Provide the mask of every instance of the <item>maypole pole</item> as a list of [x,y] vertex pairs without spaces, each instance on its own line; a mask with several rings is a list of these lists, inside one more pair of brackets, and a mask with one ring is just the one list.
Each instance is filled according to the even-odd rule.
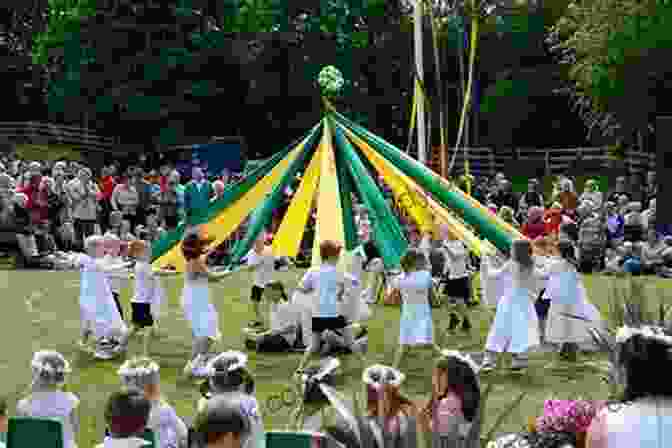
[[[414,30],[415,60],[416,66],[414,79],[414,83],[416,98],[423,98],[420,90],[424,82],[423,49],[423,4],[422,0],[414,0]],[[421,99],[417,103],[417,125],[418,161],[424,165],[426,165],[427,158],[426,143],[425,105],[423,100]]]

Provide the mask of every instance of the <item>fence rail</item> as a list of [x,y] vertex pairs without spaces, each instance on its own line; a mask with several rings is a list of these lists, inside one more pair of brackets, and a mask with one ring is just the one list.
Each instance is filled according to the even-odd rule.
[[80,146],[84,149],[103,151],[110,151],[113,147],[115,142],[114,138],[102,136],[90,129],[52,124],[39,122],[0,122],[0,141],[7,143],[59,144]]
[[[552,149],[548,150],[523,148],[497,154],[492,148],[468,148],[466,153],[469,163],[470,173],[479,176],[494,176],[497,172],[515,170],[522,173],[528,167],[537,167],[552,175],[561,174],[579,161],[585,162],[592,167],[608,168],[613,165],[613,159],[608,154],[607,148],[595,147],[591,148],[582,148]],[[626,151],[626,157],[619,163],[625,172],[634,173],[642,173],[655,168],[655,155],[640,151]],[[454,174],[463,174],[465,170],[465,151],[460,149],[455,159]],[[435,162],[433,167],[438,173],[440,169]],[[448,159],[452,158],[453,152],[448,153]],[[435,154],[434,161],[440,160]]]

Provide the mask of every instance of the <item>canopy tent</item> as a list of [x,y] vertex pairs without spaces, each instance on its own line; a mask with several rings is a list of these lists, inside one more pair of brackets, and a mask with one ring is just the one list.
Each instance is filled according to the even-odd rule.
[[[451,233],[465,242],[475,254],[493,253],[495,249],[508,250],[513,239],[524,238],[519,232],[455,186],[386,141],[328,107],[321,122],[301,138],[253,170],[239,182],[228,186],[222,198],[212,202],[208,213],[207,234],[215,239],[213,245],[221,244],[250,216],[245,237],[236,243],[233,252],[233,263],[237,262],[249,252],[255,239],[270,223],[287,187],[301,174],[301,181],[274,237],[273,248],[275,255],[294,257],[298,254],[311,211],[316,205],[317,215],[314,243],[316,249],[323,240],[335,240],[351,251],[358,244],[352,208],[352,192],[366,205],[372,225],[372,238],[380,250],[385,265],[389,268],[397,267],[408,245],[400,224],[374,180],[372,171],[383,179],[393,193],[395,201],[421,231],[431,231],[436,224],[445,224]],[[184,229],[182,225],[153,245],[153,264],[155,268],[171,267],[180,272],[184,271],[184,260],[178,248]],[[313,249],[313,266],[319,263],[319,251]]]

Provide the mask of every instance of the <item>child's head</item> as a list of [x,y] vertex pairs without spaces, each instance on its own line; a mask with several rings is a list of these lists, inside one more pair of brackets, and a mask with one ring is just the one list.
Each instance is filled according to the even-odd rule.
[[208,247],[215,240],[211,238],[203,238],[197,233],[191,233],[186,237],[182,243],[182,249],[183,255],[187,261],[197,259],[206,253]]
[[63,386],[66,381],[67,374],[71,372],[70,365],[68,361],[59,353],[54,351],[40,351],[35,353],[31,362],[32,374],[32,389],[57,388]]
[[105,420],[109,429],[111,437],[116,439],[136,437],[145,431],[151,408],[151,403],[147,400],[142,392],[134,389],[130,389],[113,393],[109,398],[105,410]]
[[468,358],[458,353],[446,355],[440,358],[437,362],[433,371],[432,378],[432,397],[431,404],[436,405],[450,392],[454,393],[461,399],[462,405],[462,411],[465,419],[471,422],[477,417],[480,407],[480,387],[478,381],[474,363]]
[[129,243],[129,247],[128,254],[131,258],[139,260],[145,260],[149,258],[150,252],[150,245],[146,241],[142,240],[135,240]]
[[423,253],[419,250],[415,249],[409,249],[404,255],[401,260],[401,266],[404,272],[408,273],[417,271],[422,270],[426,268],[426,258]]
[[194,423],[194,427],[197,437],[200,441],[199,445],[208,448],[239,448],[245,445],[251,433],[251,419],[246,408],[249,407],[242,397],[231,398],[224,396],[215,396],[206,402],[205,406],[198,414]]
[[159,368],[158,364],[151,359],[146,357],[138,357],[127,361],[119,368],[118,372],[122,385],[130,390],[136,390],[141,392],[148,398],[156,397],[159,393],[160,381]]
[[109,222],[109,226],[112,228],[119,228],[121,225],[123,220],[123,216],[121,212],[117,211],[113,211],[110,213]]
[[514,218],[514,211],[511,207],[507,206],[502,206],[498,213],[498,216],[503,220],[509,223],[513,222]]
[[122,242],[118,236],[108,233],[103,236],[103,242],[105,249],[106,254],[114,257],[118,257],[120,255],[121,251]]
[[222,180],[218,180],[213,183],[213,188],[214,192],[217,197],[217,198],[221,198],[223,195],[225,188],[225,184]]
[[86,253],[90,256],[94,258],[99,258],[104,256],[106,250],[103,237],[99,235],[93,235],[86,238],[84,242],[84,246]]
[[24,193],[15,193],[13,197],[13,201],[15,205],[19,206],[21,208],[26,208],[28,201],[28,196]]
[[323,262],[335,264],[338,262],[342,248],[340,244],[335,241],[330,240],[326,240],[321,242],[319,247],[320,251],[320,256]]
[[397,415],[402,405],[409,404],[408,400],[400,394],[400,388],[405,379],[405,375],[401,372],[391,367],[382,365],[374,365],[367,368],[363,374],[363,381],[366,389],[367,399],[367,407],[369,415],[374,416],[378,416],[379,412],[379,405],[382,401],[383,412],[385,417],[392,417]]
[[220,354],[211,360],[208,365],[208,376],[210,389],[216,394],[234,391],[239,391],[249,393],[253,393],[254,383],[252,378],[247,369],[247,357],[244,353],[233,351],[228,351]]

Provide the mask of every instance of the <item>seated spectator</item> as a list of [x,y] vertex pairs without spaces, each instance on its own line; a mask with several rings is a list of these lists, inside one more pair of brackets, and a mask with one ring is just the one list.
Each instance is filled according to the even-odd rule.
[[257,446],[249,442],[253,434],[253,425],[258,415],[248,408],[248,404],[244,398],[240,397],[231,398],[222,396],[215,396],[207,402],[205,406],[197,415],[194,427],[196,446],[207,448],[239,448]]
[[45,418],[51,418],[57,420],[62,424],[64,448],[76,448],[75,436],[79,429],[79,422],[76,411],[80,402],[77,396],[70,392],[63,391],[67,376],[71,371],[69,363],[60,353],[52,351],[40,351],[35,354],[31,363],[32,375],[31,394],[18,402],[16,410],[17,416]]
[[612,248],[616,248],[622,243],[624,236],[624,220],[622,215],[618,212],[616,204],[613,202],[606,202],[607,232],[607,241]]
[[594,204],[590,201],[586,200],[581,203],[577,210],[579,219],[578,234],[578,242],[580,271],[584,273],[590,273],[597,267],[601,267],[602,263],[602,252],[604,245],[604,236],[602,219]]
[[627,208],[627,212],[624,216],[624,237],[625,241],[638,242],[642,241],[643,231],[641,219],[641,202],[631,202]]
[[645,274],[657,274],[660,269],[663,265],[663,260],[662,253],[666,246],[662,239],[660,239],[658,234],[655,229],[650,229],[647,233],[647,240],[641,244],[642,264],[642,269]]
[[103,443],[96,446],[96,448],[139,448],[150,444],[142,438],[147,426],[151,410],[151,403],[144,397],[143,393],[133,389],[113,393],[109,398],[105,410],[105,420],[108,427],[110,435],[104,439]]
[[141,392],[151,405],[151,409],[146,427],[151,430],[158,436],[159,448],[187,448],[188,428],[161,394],[160,387],[159,367],[157,363],[148,358],[135,358],[124,363],[118,371],[122,384],[127,388]]
[[559,186],[560,189],[557,195],[556,200],[561,204],[562,208],[562,213],[567,216],[572,220],[576,220],[576,210],[578,203],[578,198],[576,194],[573,190],[573,185],[570,179],[563,179]]
[[6,437],[8,429],[8,424],[7,401],[3,397],[0,401],[0,448],[5,448]]
[[31,221],[29,212],[26,208],[28,200],[27,196],[23,193],[15,193],[14,198],[13,211],[17,240],[22,255],[29,265],[33,263],[38,256],[37,245],[35,238],[35,232]]
[[544,223],[544,208],[537,206],[531,206],[527,214],[527,218],[525,223],[522,227],[522,231],[523,235],[531,240],[533,240],[546,235],[546,227]]

